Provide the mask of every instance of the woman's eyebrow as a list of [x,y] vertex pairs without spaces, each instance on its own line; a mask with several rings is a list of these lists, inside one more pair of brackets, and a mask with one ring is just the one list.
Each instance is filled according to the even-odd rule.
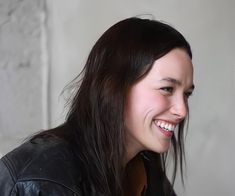
[[[178,80],[173,78],[167,77],[168,78],[164,78],[159,81],[166,81],[179,86],[182,85],[181,81]],[[188,89],[193,90],[194,90],[195,86],[193,83],[192,86]]]
[[167,77],[168,78],[164,78],[159,81],[166,81],[180,86],[182,84],[181,81],[178,80],[173,78]]

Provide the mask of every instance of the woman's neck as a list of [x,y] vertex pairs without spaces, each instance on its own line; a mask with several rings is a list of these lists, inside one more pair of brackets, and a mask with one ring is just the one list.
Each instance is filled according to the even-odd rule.
[[147,186],[147,179],[144,164],[142,159],[140,155],[138,154],[131,160],[127,163],[125,171],[124,188],[124,196],[141,196],[143,191],[144,191]]

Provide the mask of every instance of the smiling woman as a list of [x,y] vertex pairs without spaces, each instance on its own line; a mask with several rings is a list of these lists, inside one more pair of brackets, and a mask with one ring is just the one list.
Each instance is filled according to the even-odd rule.
[[188,104],[187,100],[193,89],[193,69],[191,60],[192,56],[189,44],[179,32],[170,26],[159,21],[135,18],[128,18],[112,26],[101,36],[92,49],[89,55],[83,71],[80,75],[82,78],[79,82],[72,84],[76,89],[76,93],[72,96],[69,110],[66,121],[60,126],[37,134],[28,141],[2,158],[0,162],[0,196],[13,195],[38,195],[117,196],[129,195],[134,196],[171,196],[175,195],[172,184],[167,180],[165,161],[169,148],[173,147],[174,159],[173,182],[176,174],[178,161],[180,161],[181,175],[183,171],[184,144],[183,137],[184,124],[188,114]]
[[139,152],[148,149],[160,153],[165,152],[169,149],[172,136],[173,136],[175,128],[178,124],[184,120],[188,112],[188,105],[187,101],[188,97],[192,92],[193,86],[193,69],[191,59],[184,49],[174,49],[154,62],[153,66],[147,75],[140,81],[135,84],[131,89],[128,96],[128,100],[126,108],[125,124],[127,129],[128,140],[128,146],[127,151],[129,157],[133,157]]

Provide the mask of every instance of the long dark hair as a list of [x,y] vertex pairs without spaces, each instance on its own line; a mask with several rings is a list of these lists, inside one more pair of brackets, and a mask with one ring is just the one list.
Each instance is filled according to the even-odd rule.
[[[176,30],[167,24],[154,20],[135,18],[128,18],[117,23],[107,30],[96,42],[89,55],[81,76],[82,76],[78,89],[72,100],[65,124],[68,126],[74,141],[74,148],[77,149],[77,155],[81,161],[84,169],[85,181],[89,184],[93,184],[96,191],[101,192],[105,195],[122,195],[122,179],[124,170],[123,165],[123,159],[125,152],[125,137],[124,114],[124,109],[128,93],[131,87],[146,75],[150,70],[155,60],[163,56],[175,48],[182,48],[192,57],[190,46],[183,36]],[[176,174],[178,159],[181,166],[184,155],[184,148],[183,135],[184,121],[179,126],[178,136],[172,138],[174,157],[174,167],[173,177]],[[162,170],[165,171],[165,157],[162,157]]]

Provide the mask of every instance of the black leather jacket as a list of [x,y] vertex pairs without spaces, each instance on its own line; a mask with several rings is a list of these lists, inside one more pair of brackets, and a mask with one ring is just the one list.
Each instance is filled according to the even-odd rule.
[[[0,196],[73,196],[102,196],[95,193],[96,192],[92,192],[87,193],[87,191],[84,187],[82,179],[81,170],[76,163],[75,158],[68,144],[61,139],[55,138],[38,138],[32,141],[27,142],[6,155],[0,160]],[[156,194],[154,187],[148,182],[149,186],[144,196],[159,196],[163,194]],[[148,175],[148,181],[153,181],[158,180],[154,176]],[[145,167],[151,167],[151,162],[148,162],[148,156],[145,161]],[[151,169],[150,174],[154,173]]]
[[79,185],[81,181],[81,176],[77,168],[73,159],[73,155],[68,145],[62,139],[45,139],[39,138],[31,142],[27,142],[6,155],[0,160],[0,196],[44,196],[48,195],[53,196],[82,196],[81,189]]

